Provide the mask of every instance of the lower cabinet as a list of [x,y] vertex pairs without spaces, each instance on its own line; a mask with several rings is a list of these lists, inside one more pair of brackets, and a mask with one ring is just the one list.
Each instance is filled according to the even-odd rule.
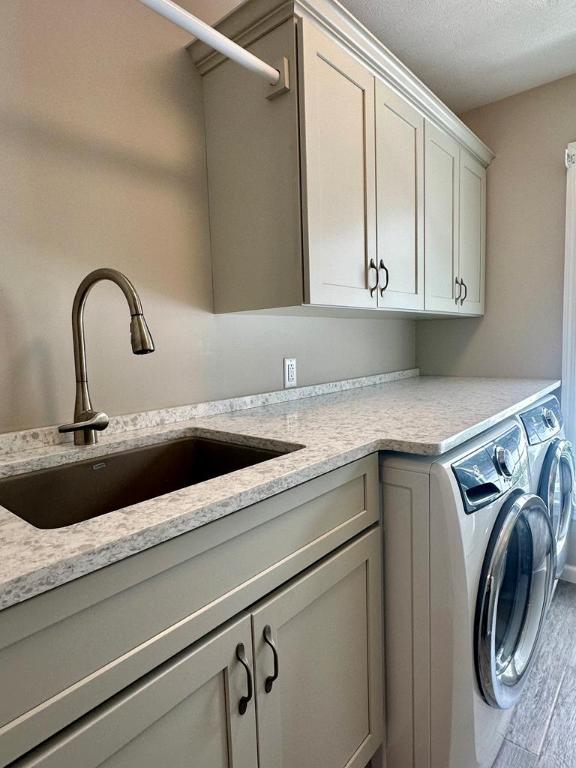
[[380,529],[376,527],[254,606],[239,618],[161,666],[14,764],[14,768],[184,768],[318,768],[364,768],[382,741],[383,727]]
[[15,764],[19,766],[41,766],[45,768],[155,768],[179,768],[190,764],[200,768],[253,768],[256,748],[255,717],[253,701],[242,716],[238,710],[238,702],[246,690],[247,673],[236,657],[238,644],[242,643],[250,669],[252,665],[250,619],[244,617],[207,641],[180,655],[106,703],[36,751]]
[[252,618],[258,713],[258,733],[260,768],[355,768],[364,768],[381,742],[383,729],[382,670],[380,542],[377,528],[253,610]]

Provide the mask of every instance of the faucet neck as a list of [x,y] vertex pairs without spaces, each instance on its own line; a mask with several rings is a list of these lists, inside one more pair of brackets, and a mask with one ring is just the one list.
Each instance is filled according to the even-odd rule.
[[[109,280],[119,286],[125,297],[129,307],[131,318],[130,326],[132,349],[135,354],[144,354],[154,351],[154,343],[145,321],[140,300],[133,285],[127,277],[116,270],[108,268],[101,268],[90,273],[81,282],[75,295],[72,311],[72,324],[76,387],[74,421],[82,424],[83,428],[75,431],[75,443],[81,445],[96,443],[96,429],[106,428],[108,421],[102,427],[102,419],[96,428],[85,427],[85,423],[94,424],[94,416],[105,416],[105,414],[96,414],[93,410],[88,385],[84,328],[84,313],[87,296],[94,285],[101,280]],[[63,431],[70,431],[67,424]]]
[[[72,311],[72,324],[76,380],[77,384],[87,384],[86,354],[84,332],[84,309],[89,292],[96,283],[103,280],[109,280],[118,285],[123,292],[129,306],[131,316],[142,315],[142,308],[140,300],[133,285],[127,277],[116,270],[108,268],[100,268],[87,275],[80,284],[75,295]],[[88,403],[90,400],[87,385],[84,389]],[[77,402],[78,400],[78,387],[77,389]]]

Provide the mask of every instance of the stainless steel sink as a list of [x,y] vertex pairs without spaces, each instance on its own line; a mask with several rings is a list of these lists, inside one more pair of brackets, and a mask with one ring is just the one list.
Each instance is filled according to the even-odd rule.
[[43,529],[60,528],[113,511],[259,463],[295,450],[291,445],[282,450],[272,450],[196,437],[178,439],[75,463],[16,476],[0,480],[0,504],[35,527]]

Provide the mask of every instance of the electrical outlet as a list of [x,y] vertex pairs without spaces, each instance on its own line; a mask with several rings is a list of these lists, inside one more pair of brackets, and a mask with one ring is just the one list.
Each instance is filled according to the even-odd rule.
[[284,388],[297,387],[297,375],[296,358],[284,358]]

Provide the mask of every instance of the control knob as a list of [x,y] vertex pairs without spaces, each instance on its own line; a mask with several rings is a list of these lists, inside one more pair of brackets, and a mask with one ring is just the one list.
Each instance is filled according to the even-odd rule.
[[553,410],[549,408],[545,408],[543,411],[543,418],[548,427],[555,430],[558,426],[558,419],[556,415]]
[[512,477],[513,471],[513,460],[511,452],[507,449],[500,445],[496,445],[494,453],[494,461],[496,468],[501,475],[508,478]]

